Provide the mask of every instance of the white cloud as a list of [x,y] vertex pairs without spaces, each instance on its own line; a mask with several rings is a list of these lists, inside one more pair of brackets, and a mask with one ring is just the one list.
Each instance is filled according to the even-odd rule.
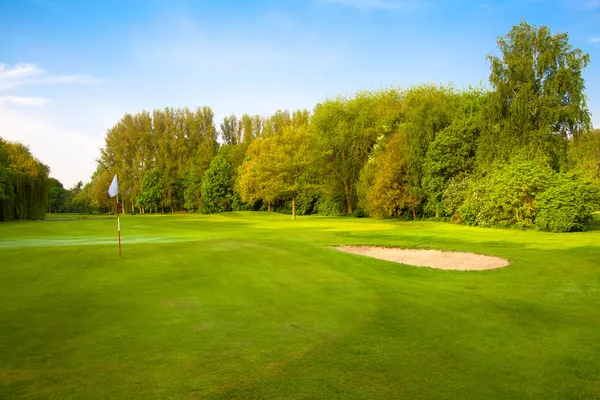
[[41,106],[48,103],[51,100],[40,97],[35,97],[15,96],[8,95],[4,96],[0,96],[0,102],[4,102],[18,105],[29,106]]
[[99,156],[99,149],[103,144],[100,138],[93,139],[78,133],[74,133],[61,128],[53,124],[43,115],[29,108],[12,108],[4,107],[0,102],[0,131],[4,139],[12,141],[18,141],[29,146],[34,156],[51,167],[51,176],[58,178],[66,187],[70,187],[82,178],[87,179],[94,171],[96,167],[95,159]]
[[80,179],[89,177],[95,169],[95,160],[98,156],[98,150],[102,144],[74,129],[65,129],[63,121],[53,124],[51,119],[59,115],[61,110],[56,107],[40,107],[49,103],[51,99],[34,95],[23,95],[19,93],[19,89],[25,86],[29,86],[31,91],[42,85],[88,84],[98,82],[94,77],[80,75],[62,75],[49,73],[31,63],[21,63],[11,66],[4,64],[0,64],[0,134],[5,140],[18,141],[29,146],[33,154],[43,162],[51,167],[53,176],[61,180],[65,186],[70,186]]
[[35,75],[42,74],[45,72],[34,65],[29,63],[19,63],[12,67],[5,64],[0,63],[0,80],[18,79]]
[[99,81],[91,76],[77,75],[58,75],[48,74],[47,72],[31,63],[21,63],[11,66],[0,63],[0,90],[5,90],[21,86],[31,86],[45,84],[72,83],[83,84],[97,83]]
[[593,37],[588,40],[592,43],[600,43],[600,37]]
[[342,6],[353,7],[362,10],[373,10],[377,9],[384,10],[397,10],[404,11],[416,8],[428,4],[424,1],[420,0],[320,0],[321,2],[342,5]]

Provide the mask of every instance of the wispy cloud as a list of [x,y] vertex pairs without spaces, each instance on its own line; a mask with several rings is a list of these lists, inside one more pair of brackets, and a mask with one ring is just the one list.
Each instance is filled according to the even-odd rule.
[[596,43],[594,44],[600,43],[600,37],[593,37],[588,40],[592,43]]
[[417,0],[319,0],[323,3],[337,4],[342,6],[353,7],[362,10],[391,10],[406,11],[426,5],[427,1]]
[[46,104],[51,100],[40,97],[36,97],[16,96],[6,95],[8,96],[0,96],[0,102],[4,102],[12,104],[20,105],[25,106],[41,106]]
[[87,84],[96,83],[99,81],[91,76],[77,75],[60,75],[50,74],[33,64],[29,63],[21,63],[11,66],[0,63],[0,90],[5,90],[20,86],[30,86],[44,84],[53,84],[68,83]]
[[18,79],[35,75],[43,74],[45,72],[34,65],[29,63],[19,63],[12,67],[6,64],[0,63],[0,80],[7,80]]

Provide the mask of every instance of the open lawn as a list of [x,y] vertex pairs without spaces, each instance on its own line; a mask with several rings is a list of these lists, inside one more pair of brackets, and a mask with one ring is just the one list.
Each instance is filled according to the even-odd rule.
[[[219,398],[288,399],[328,398],[351,399],[600,399],[600,231],[565,234],[473,228],[440,223],[317,217],[301,217],[295,222],[288,216],[265,213],[230,213],[217,215],[123,216],[123,258],[118,257],[115,220],[40,221],[0,224],[0,399],[215,399]],[[512,265],[498,270],[463,272],[414,267],[343,253],[328,247],[341,244],[373,244],[466,251],[508,258]]]

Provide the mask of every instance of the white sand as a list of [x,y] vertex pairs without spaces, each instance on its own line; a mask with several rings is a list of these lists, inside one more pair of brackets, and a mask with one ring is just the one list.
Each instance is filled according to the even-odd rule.
[[472,253],[454,252],[445,252],[438,250],[406,249],[369,246],[337,246],[336,249],[353,254],[361,255],[404,264],[448,270],[485,270],[505,267],[510,264],[507,260],[497,257],[481,255]]

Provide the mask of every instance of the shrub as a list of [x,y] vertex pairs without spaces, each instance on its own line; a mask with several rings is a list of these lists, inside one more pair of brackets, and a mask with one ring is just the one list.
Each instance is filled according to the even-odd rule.
[[[470,183],[464,201],[454,213],[456,219],[460,220],[469,225],[505,227],[515,225],[521,227],[529,227],[533,225],[536,213],[535,204],[536,196],[546,190],[556,173],[545,163],[521,159],[517,159],[510,163],[498,166],[485,177],[474,181]],[[457,192],[447,191],[446,196],[448,206],[456,207],[456,203],[460,200],[460,189],[465,187],[457,183],[448,187]]]
[[324,196],[320,196],[316,204],[316,212],[321,215],[332,216],[336,216],[341,214],[345,214],[345,206],[343,202],[335,200],[331,200]]
[[360,209],[356,209],[358,210],[354,210],[351,215],[355,218],[362,218],[366,217],[366,213],[362,210]]
[[600,189],[592,183],[579,176],[572,174],[558,174],[551,187],[543,193],[538,196],[536,200],[536,205],[538,212],[535,221],[536,226],[541,230],[553,232],[567,232],[587,230],[592,220],[592,213],[597,210],[600,203]]

